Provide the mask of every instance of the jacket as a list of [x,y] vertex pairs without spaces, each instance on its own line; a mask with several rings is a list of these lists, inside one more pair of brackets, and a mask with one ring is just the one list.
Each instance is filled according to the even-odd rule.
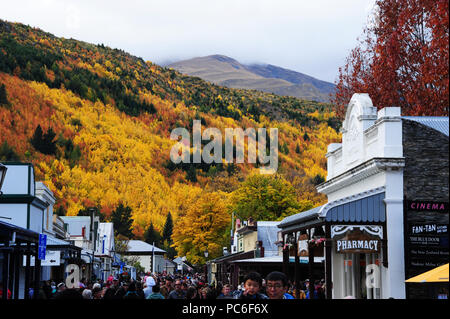
[[259,299],[269,299],[269,297],[264,294],[258,293],[254,295],[246,295],[245,297],[244,293],[243,295],[244,291],[239,291],[233,295],[233,299],[242,299],[246,300]]
[[165,299],[163,295],[160,293],[153,293],[149,295],[146,299]]

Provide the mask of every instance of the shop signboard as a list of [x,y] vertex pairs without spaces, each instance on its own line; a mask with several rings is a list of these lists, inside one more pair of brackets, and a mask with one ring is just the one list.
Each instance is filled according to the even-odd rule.
[[335,251],[340,254],[349,253],[379,253],[381,249],[382,239],[382,226],[356,225],[337,225],[332,227],[332,238],[335,244]]
[[39,234],[39,238],[38,255],[38,259],[43,260],[44,260],[46,255],[46,251],[47,235],[43,234]]
[[417,267],[436,267],[448,261],[449,254],[448,247],[448,225],[444,224],[410,224],[408,228],[407,239],[407,246],[408,248],[407,253],[409,253],[410,266]]
[[298,255],[301,257],[305,257],[309,256],[308,241],[308,235],[306,234],[302,234],[299,236],[298,245]]
[[[60,266],[61,264],[61,253],[60,251],[56,251],[46,250],[45,254],[45,258],[41,260],[41,266]],[[30,256],[30,267],[34,267],[35,265],[35,256]],[[23,256],[23,265],[25,268],[26,264],[26,256]]]
[[[429,268],[438,266],[448,262],[449,253],[448,234],[448,203],[444,202],[414,201],[406,201],[405,214],[406,223],[405,228],[405,250],[407,261],[407,267],[416,268]],[[412,273],[407,272],[410,276]]]
[[[411,278],[448,262],[449,258],[448,231],[449,217],[449,202],[438,202],[419,200],[404,200],[404,230],[405,264],[405,278]],[[406,284],[406,298],[410,299],[421,298],[425,293],[424,288],[415,284]]]
[[448,213],[449,209],[449,203],[447,202],[439,202],[423,201],[419,201],[409,200],[407,201],[406,202],[407,206],[407,210],[412,211],[430,211]]
[[41,266],[59,266],[61,263],[61,258],[60,260],[61,253],[60,251],[56,251],[46,250],[46,252],[45,259],[41,261]]

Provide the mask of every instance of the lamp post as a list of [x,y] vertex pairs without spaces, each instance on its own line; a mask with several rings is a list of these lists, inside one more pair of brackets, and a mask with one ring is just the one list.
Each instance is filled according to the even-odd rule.
[[[1,190],[2,188],[3,183],[6,175],[7,167],[0,163],[0,197],[3,194]],[[0,216],[0,218],[11,220],[13,218],[8,217]]]
[[[207,267],[206,260],[205,261],[205,281],[208,282],[208,278]],[[209,258],[208,257],[209,253],[207,249],[207,247],[204,252],[205,259]]]
[[3,183],[6,175],[7,169],[7,167],[0,163],[0,195],[2,195],[3,194],[1,190],[2,188]]
[[90,238],[91,238],[93,242],[92,251],[92,255],[91,274],[91,280],[93,279],[94,271],[95,256],[96,246],[96,240],[97,234],[95,233],[93,224],[94,222],[95,212],[94,208],[89,208],[90,216],[90,222],[91,220],[90,229]]

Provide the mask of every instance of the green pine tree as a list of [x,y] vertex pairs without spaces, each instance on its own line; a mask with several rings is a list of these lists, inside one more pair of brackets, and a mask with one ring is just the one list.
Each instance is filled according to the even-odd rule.
[[285,154],[288,155],[289,153],[289,149],[287,143],[283,143],[281,146],[281,147],[280,151]]
[[52,128],[49,128],[45,134],[43,136],[43,144],[44,148],[42,152],[42,153],[47,154],[55,154],[56,152],[56,141],[54,141],[56,134],[53,130]]
[[13,147],[9,146],[6,139],[0,147],[0,160],[3,161],[20,161],[20,157],[19,156],[15,151]]
[[305,134],[304,133],[303,138],[305,141],[310,140],[309,136],[306,131]]
[[3,84],[1,85],[0,86],[0,105],[9,105],[9,102],[7,98],[7,93],[6,88],[4,84]]
[[173,222],[172,217],[170,211],[167,216],[166,221],[164,225],[162,239],[165,240],[172,241],[171,237],[173,232]]
[[69,158],[70,166],[73,167],[81,157],[81,151],[78,145],[76,145],[73,149],[71,153],[70,154]]
[[162,238],[163,242],[163,247],[165,251],[166,249],[168,259],[173,259],[176,255],[176,250],[172,247],[170,246],[174,243],[173,242],[171,237],[173,232],[173,222],[172,217],[170,212],[169,212],[166,219],[165,225],[164,225]]
[[161,236],[156,230],[153,225],[153,223],[151,223],[149,227],[144,234],[144,241],[148,243],[153,245],[153,243],[154,243],[156,247],[161,246]]
[[318,174],[313,178],[311,180],[312,184],[316,186],[324,182],[325,180],[326,179],[319,174]]
[[34,133],[30,141],[34,148],[40,152],[44,154],[50,155],[56,153],[56,140],[54,140],[56,136],[56,134],[53,130],[52,128],[49,128],[47,132],[44,134],[40,125],[39,124],[36,128]]
[[190,165],[190,166],[186,174],[186,178],[187,180],[195,183],[197,180],[196,170],[194,166],[195,165]]
[[36,150],[40,151],[42,148],[43,131],[40,125],[40,123],[36,128],[34,133],[30,141],[32,145]]
[[132,210],[131,208],[120,203],[118,207],[112,212],[111,217],[111,221],[114,225],[115,235],[119,234],[131,239],[133,236],[131,229],[132,224],[133,220],[131,217]]

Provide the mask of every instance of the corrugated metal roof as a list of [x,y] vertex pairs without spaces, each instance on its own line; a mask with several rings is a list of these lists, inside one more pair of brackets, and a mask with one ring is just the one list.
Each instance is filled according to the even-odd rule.
[[319,212],[323,205],[314,208],[307,211],[301,212],[297,214],[289,216],[283,219],[279,225],[277,226],[280,228],[284,228],[289,225],[294,224],[300,221],[309,219],[313,218],[318,215]]
[[[128,251],[126,252],[152,252],[154,246],[143,241],[137,240],[130,240],[128,243]],[[166,252],[166,251],[156,247],[155,245],[154,250],[156,252]]]
[[281,222],[273,222],[257,221],[257,232],[258,240],[261,241],[264,248],[264,252],[265,256],[269,256],[274,254],[278,254],[278,248],[275,243],[277,240],[277,234],[280,229],[276,226]]
[[69,221],[90,221],[90,216],[59,216],[62,220]]
[[68,241],[60,239],[47,235],[47,246],[53,246],[72,245],[72,243]]
[[427,116],[402,116],[402,119],[404,119],[417,122],[423,125],[427,126],[436,130],[446,135],[447,136],[449,136],[449,117]]

